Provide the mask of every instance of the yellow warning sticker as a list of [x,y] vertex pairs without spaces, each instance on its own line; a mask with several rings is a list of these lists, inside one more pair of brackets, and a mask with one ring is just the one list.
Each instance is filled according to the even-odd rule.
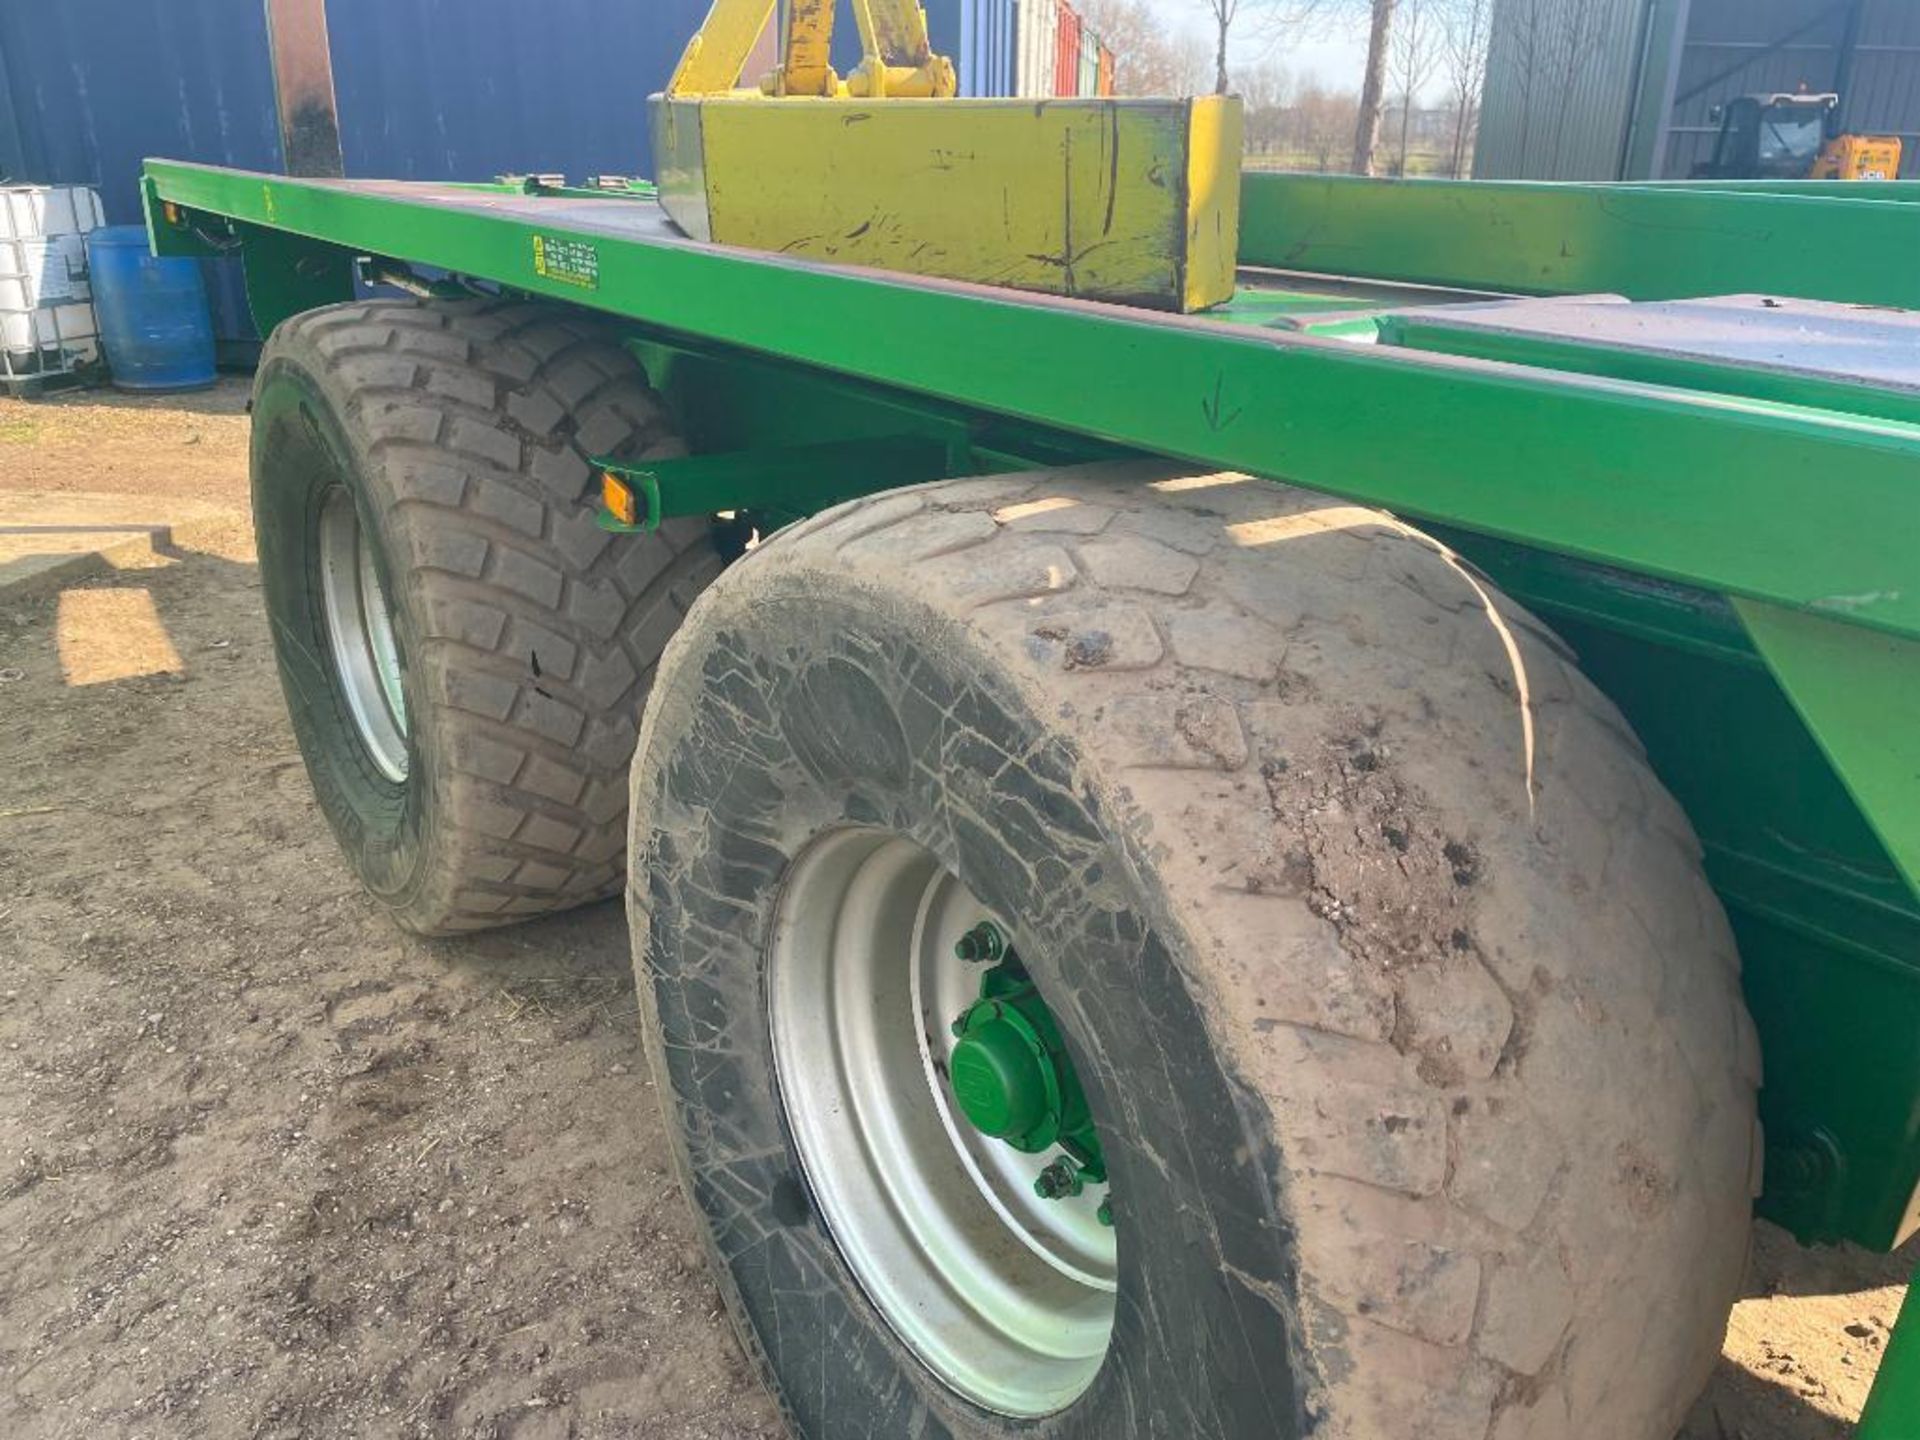
[[597,247],[589,242],[556,236],[535,234],[532,240],[534,269],[537,275],[550,280],[587,289],[597,289],[599,282],[599,261]]

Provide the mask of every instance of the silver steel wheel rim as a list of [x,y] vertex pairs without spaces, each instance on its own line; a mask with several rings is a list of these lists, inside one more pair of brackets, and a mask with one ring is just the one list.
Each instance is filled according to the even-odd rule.
[[319,550],[324,612],[335,673],[352,720],[368,754],[380,773],[395,784],[405,782],[409,769],[407,716],[402,671],[391,611],[378,577],[372,547],[361,525],[353,497],[338,486],[327,495],[320,514]]
[[978,1406],[1013,1417],[1057,1413],[1087,1390],[1104,1359],[1114,1323],[1116,1269],[1114,1231],[1097,1220],[1107,1186],[1089,1186],[1081,1196],[1049,1202],[1033,1193],[1032,1181],[1052,1155],[1024,1155],[977,1132],[955,1113],[943,1076],[954,1042],[948,1023],[978,997],[979,968],[953,957],[954,941],[990,912],[928,852],[905,837],[846,829],[817,840],[795,863],[781,895],[767,966],[771,1039],[780,1092],[806,1177],[824,1222],[865,1293],[901,1340],[944,1383]]

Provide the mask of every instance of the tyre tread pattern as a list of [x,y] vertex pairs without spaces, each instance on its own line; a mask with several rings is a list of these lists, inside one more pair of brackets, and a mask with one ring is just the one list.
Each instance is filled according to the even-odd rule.
[[439,934],[480,930],[617,894],[624,874],[626,776],[641,708],[662,648],[695,598],[722,568],[704,521],[672,521],[650,536],[614,536],[598,529],[593,454],[655,459],[685,452],[638,364],[593,317],[513,300],[425,301],[373,299],[307,312],[284,323],[271,338],[263,363],[283,354],[312,372],[369,458],[395,577],[416,609],[424,654],[413,657],[440,740],[429,873],[394,913],[408,929]]
[[[1566,643],[1436,541],[1387,515],[1244,477],[1188,477],[1155,462],[947,482],[846,503],[789,529],[740,563],[709,604],[751,595],[760,567],[844,567],[889,592],[909,572],[917,598],[961,622],[1028,684],[1034,713],[1063,716],[1116,810],[1147,819],[1145,844],[1186,932],[1190,980],[1212,1009],[1286,1168],[1280,1205],[1296,1235],[1316,1440],[1667,1440],[1718,1357],[1725,1317],[1745,1267],[1748,1188],[1758,1163],[1758,1053],[1739,989],[1737,951],[1685,815],[1656,779],[1627,720],[1581,673]],[[1453,867],[1457,952],[1441,965],[1400,963],[1383,946],[1407,916],[1354,910],[1336,879],[1283,884],[1316,842],[1373,824],[1367,802],[1389,789]],[[1303,784],[1321,810],[1303,820],[1279,803]]]

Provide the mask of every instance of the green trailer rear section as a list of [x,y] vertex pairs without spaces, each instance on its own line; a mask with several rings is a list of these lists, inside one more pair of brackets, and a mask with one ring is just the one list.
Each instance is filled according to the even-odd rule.
[[1182,318],[750,255],[685,241],[641,197],[517,184],[467,186],[295,181],[153,161],[146,181],[156,242],[165,252],[241,251],[260,325],[351,295],[357,259],[409,284],[445,286],[441,273],[616,315],[701,454],[634,473],[654,517],[746,509],[773,521],[858,493],[929,478],[1143,452],[1283,479],[1419,519],[1555,625],[1637,729],[1666,784],[1687,808],[1739,937],[1766,1058],[1767,1213],[1804,1238],[1891,1246],[1920,1225],[1920,397],[1899,371],[1831,365],[1803,374],[1704,352],[1481,331],[1449,324],[1448,307],[1488,295],[1616,294],[1637,301],[1739,292],[1920,309],[1920,272],[1888,258],[1912,255],[1918,187],[1891,185],[1838,198],[1799,186],[1473,186],[1253,176],[1245,189],[1242,295],[1212,318]]

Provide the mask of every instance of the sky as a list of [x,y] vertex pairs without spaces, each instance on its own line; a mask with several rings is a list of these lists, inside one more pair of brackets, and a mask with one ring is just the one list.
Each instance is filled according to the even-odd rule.
[[[1355,5],[1350,14],[1335,22],[1324,22],[1308,28],[1318,36],[1300,43],[1285,44],[1273,50],[1271,54],[1300,80],[1313,75],[1330,88],[1359,88],[1364,66],[1367,37],[1365,7]],[[1150,0],[1151,7],[1160,15],[1170,31],[1187,30],[1203,36],[1211,36],[1211,21],[1202,0]],[[1241,59],[1256,58],[1259,47],[1253,47],[1256,55],[1247,54],[1245,47],[1235,46]]]

